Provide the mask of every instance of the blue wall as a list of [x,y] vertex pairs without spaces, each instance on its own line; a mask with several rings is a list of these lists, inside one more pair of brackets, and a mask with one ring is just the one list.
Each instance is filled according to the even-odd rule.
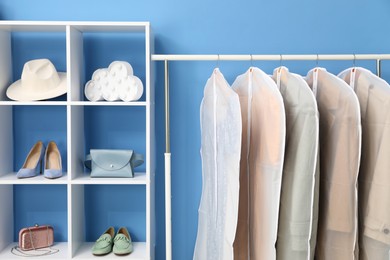
[[[255,54],[346,53],[390,53],[390,2],[386,0],[368,1],[359,0],[297,1],[286,0],[274,1],[220,1],[190,1],[168,0],[163,1],[95,0],[0,0],[0,19],[21,20],[90,20],[151,21],[155,37],[155,52],[160,53],[227,54],[232,53]],[[197,211],[201,190],[201,163],[199,154],[200,142],[199,119],[199,107],[203,92],[203,87],[216,62],[178,62],[171,64],[171,127],[172,145],[173,241],[173,251],[174,259],[191,259],[196,236],[197,220]],[[163,155],[164,151],[163,90],[163,65],[158,63],[156,80],[157,171],[156,199],[157,215],[157,251],[158,259],[164,259],[164,188]],[[250,66],[250,62],[220,62],[219,66],[230,83]],[[283,62],[291,71],[303,74],[316,65],[316,62]],[[325,67],[330,71],[336,73],[352,65],[352,61],[340,62],[320,62],[319,66]],[[270,74],[280,62],[253,62]],[[390,79],[390,62],[383,62],[383,78]],[[357,61],[356,65],[374,69],[374,62],[364,62]],[[58,48],[64,47],[60,43]]]

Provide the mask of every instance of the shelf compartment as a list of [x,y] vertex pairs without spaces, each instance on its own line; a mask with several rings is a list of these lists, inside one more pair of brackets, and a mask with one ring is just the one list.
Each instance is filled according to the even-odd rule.
[[[11,173],[17,172],[23,165],[30,150],[36,142],[40,140],[46,146],[49,141],[55,141],[57,144],[61,153],[63,172],[67,172],[67,123],[66,106],[6,106],[0,106],[0,116],[2,119],[2,123],[0,126],[0,180],[4,178],[12,183]],[[35,178],[29,178],[21,182],[27,182],[31,179],[33,183]]]
[[[133,252],[125,257],[126,259],[133,260],[145,260],[147,259],[146,254],[146,243],[144,242],[133,242]],[[102,257],[93,256],[91,252],[91,250],[94,244],[94,242],[87,242],[82,244],[82,245],[76,253],[74,257],[74,259],[99,259]],[[119,257],[112,253],[109,254],[103,257],[105,259],[119,259],[117,258]]]
[[[66,106],[13,106],[13,132],[14,136],[13,140],[14,152],[14,171],[18,171],[22,166],[30,150],[37,141],[43,141],[45,148],[49,142],[52,141],[56,142],[61,155],[63,172],[67,172],[67,123]],[[44,162],[44,157],[42,162]]]
[[[143,154],[146,161],[146,121],[145,117],[146,111],[146,107],[123,106],[70,106],[71,124],[70,128],[71,136],[71,179],[76,180],[80,178],[83,180],[89,179],[90,171],[86,170],[84,166],[84,159],[91,149],[118,149],[133,150],[137,153]],[[137,173],[146,171],[146,163],[134,169]],[[134,182],[130,180],[127,182]]]
[[13,185],[13,196],[14,200],[13,205],[14,224],[13,237],[13,242],[17,242],[19,231],[23,228],[36,225],[36,223],[40,225],[51,225],[54,229],[54,242],[68,242],[68,230],[67,185]]
[[[68,259],[68,243],[66,242],[58,242],[60,243],[56,243],[51,247],[54,249],[58,249],[59,251],[58,253],[51,255],[39,257],[33,257],[36,259]],[[11,253],[11,250],[13,247],[18,245],[18,243],[11,243],[5,248],[0,252],[0,259],[20,259],[26,258],[24,257],[17,256]]]
[[84,95],[84,88],[87,81],[91,80],[93,73],[98,69],[107,68],[114,61],[126,61],[130,63],[133,68],[134,74],[143,82],[144,92],[139,101],[146,101],[146,94],[147,88],[146,83],[146,67],[149,57],[146,53],[146,34],[149,23],[139,23],[141,24],[128,25],[124,24],[118,27],[108,24],[100,26],[80,25],[69,26],[67,30],[68,38],[68,56],[70,76],[71,101],[88,101]]
[[[14,82],[20,79],[24,65],[28,60],[47,58],[54,64],[58,72],[66,72],[66,26],[48,26],[45,28],[39,28],[29,25],[22,26],[16,25],[6,25],[0,22],[0,54],[2,58],[0,62],[0,66],[2,69],[0,73],[0,101],[10,101],[6,95],[7,88]],[[62,96],[50,99],[54,101],[66,101],[66,94],[62,95]]]
[[[92,243],[96,241],[100,236],[108,227],[113,226],[116,231],[123,226],[127,227],[133,242],[146,242],[146,187],[142,185],[91,185],[75,184],[71,186],[71,211],[72,225],[71,229],[72,237],[72,256],[77,258],[82,256],[87,257],[93,257],[90,250]],[[140,251],[145,252],[145,250]]]
[[41,225],[52,225],[54,229],[54,241],[61,243],[62,252],[56,256],[67,254],[68,229],[67,212],[67,185],[10,185],[2,184],[0,187],[0,204],[2,208],[0,212],[0,259],[8,259],[13,256],[10,251],[11,247],[17,243],[20,229],[25,227],[32,226],[37,223]]

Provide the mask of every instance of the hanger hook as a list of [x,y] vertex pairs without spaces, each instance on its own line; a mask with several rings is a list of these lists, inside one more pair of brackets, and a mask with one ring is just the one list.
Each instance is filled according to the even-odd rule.
[[316,65],[316,67],[318,67],[319,61],[319,54],[317,54]]
[[280,66],[278,67],[282,67],[282,65],[283,57],[281,53],[280,56]]
[[355,67],[356,61],[356,56],[357,55],[353,54],[353,58],[354,56],[353,61],[353,67]]
[[217,54],[217,62],[216,67],[219,68],[220,56],[221,55]]
[[250,55],[251,67],[253,67],[253,55],[252,54]]

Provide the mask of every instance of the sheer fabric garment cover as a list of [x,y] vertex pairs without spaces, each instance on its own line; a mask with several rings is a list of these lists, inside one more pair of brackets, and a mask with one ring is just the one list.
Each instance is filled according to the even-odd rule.
[[361,133],[360,110],[358,100],[352,88],[339,78],[322,68],[315,68],[308,73],[307,80],[316,97],[320,115],[320,198],[319,219],[316,252],[316,260],[346,260],[357,259],[357,181],[360,158],[361,142]]
[[275,242],[276,244],[282,171],[285,142],[285,114],[282,97],[274,81],[266,74],[258,68],[250,68],[247,72],[237,77],[232,87],[240,97],[242,117],[242,143],[240,173],[240,190],[239,213],[236,237],[234,243],[234,260],[271,260],[276,259]]
[[390,88],[389,84],[366,69],[360,68],[354,68],[354,74],[351,69],[347,69],[338,75],[347,82],[356,93],[360,103],[362,127],[362,152],[359,176],[359,233],[360,260],[390,260],[390,157]]
[[204,91],[204,97],[202,101],[200,112],[201,126],[201,141],[202,175],[203,181],[202,192],[199,210],[198,231],[193,260],[226,260],[233,259],[233,245],[236,229],[238,213],[239,185],[239,172],[241,145],[241,133],[242,129],[240,105],[238,96],[230,87],[218,69],[215,69],[209,80],[207,82]]
[[312,91],[304,79],[299,75],[291,73],[284,67],[275,69],[272,77],[278,86],[282,95],[284,103],[286,115],[286,142],[282,181],[282,187],[279,218],[277,245],[277,260],[306,260],[313,259],[315,250],[318,216],[319,180],[319,169],[317,166],[319,139],[319,119],[316,101]]

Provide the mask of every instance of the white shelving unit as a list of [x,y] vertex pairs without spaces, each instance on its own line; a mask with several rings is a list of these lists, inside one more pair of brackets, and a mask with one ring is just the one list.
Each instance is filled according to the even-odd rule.
[[[154,133],[154,91],[151,73],[151,65],[150,58],[153,51],[153,40],[149,22],[62,22],[40,21],[0,21],[0,174],[0,259],[17,259],[21,258],[11,254],[10,250],[15,244],[13,235],[15,231],[14,222],[14,189],[15,185],[66,185],[67,195],[67,232],[68,241],[58,243],[53,247],[60,248],[60,253],[51,256],[41,257],[39,259],[103,259],[92,255],[91,250],[93,241],[86,241],[86,224],[85,185],[130,185],[140,185],[144,186],[146,202],[145,241],[134,242],[134,252],[122,259],[130,259],[145,260],[154,259],[155,236],[154,223],[155,218],[154,205],[155,146]],[[86,35],[103,35],[108,38],[111,32],[126,36],[136,33],[144,36],[144,67],[136,68],[146,75],[142,79],[144,86],[144,96],[138,102],[90,102],[85,99],[83,93],[87,76],[84,70],[87,66],[84,53]],[[135,108],[137,113],[143,112],[145,120],[144,130],[145,166],[141,172],[136,172],[134,178],[102,178],[96,179],[90,178],[83,165],[85,155],[91,147],[87,147],[86,142],[89,134],[86,129],[87,121],[84,116],[87,110],[103,108],[120,109],[131,117]],[[12,41],[14,32],[32,34],[36,33],[37,37],[43,33],[50,35],[52,33],[64,35],[66,48],[66,65],[68,85],[66,100],[55,101],[21,102],[11,101],[6,96],[6,89],[15,80],[13,73]],[[27,179],[17,179],[16,174],[14,152],[17,148],[14,144],[14,131],[13,127],[15,118],[14,109],[20,106],[43,106],[47,110],[59,106],[66,110],[66,141],[67,171],[62,178],[52,180],[46,179],[41,176]],[[119,259],[113,253],[104,257],[104,259]],[[127,54],[132,52],[131,48],[122,50]],[[132,203],[135,198],[128,198],[128,203]],[[132,138],[132,133],[128,133],[128,138]]]

